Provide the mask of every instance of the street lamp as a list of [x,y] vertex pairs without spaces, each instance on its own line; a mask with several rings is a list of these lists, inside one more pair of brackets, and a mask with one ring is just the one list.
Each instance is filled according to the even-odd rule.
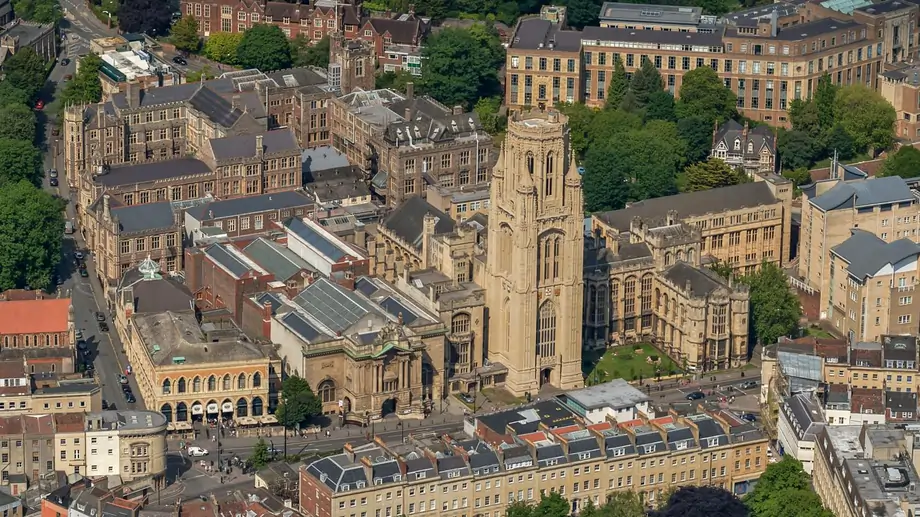
[[112,26],[111,23],[112,13],[108,11],[104,10],[101,12],[108,15],[108,21],[107,25],[110,30]]

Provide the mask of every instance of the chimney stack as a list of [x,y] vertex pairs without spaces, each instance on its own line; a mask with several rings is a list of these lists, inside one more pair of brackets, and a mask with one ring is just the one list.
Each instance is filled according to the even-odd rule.
[[110,210],[110,195],[108,194],[104,194],[103,197],[103,211],[104,217],[108,219],[111,217]]
[[407,99],[411,101],[412,100],[414,99],[414,83],[410,81],[406,83],[406,91]]
[[263,305],[262,310],[263,314],[262,323],[262,333],[265,338],[270,339],[271,337],[272,304],[267,300]]
[[131,81],[126,84],[126,100],[129,108],[135,108],[139,107],[140,101],[141,92],[139,86]]
[[407,106],[404,111],[404,117],[407,122],[412,120],[412,112],[411,108]]
[[238,95],[233,95],[232,98],[232,108],[236,110],[239,106],[240,102],[240,96]]
[[462,115],[463,113],[463,107],[459,105],[455,105],[452,111],[453,115]]
[[256,135],[255,140],[256,138],[256,150],[257,156],[261,157],[263,155],[264,149],[263,139],[263,135]]

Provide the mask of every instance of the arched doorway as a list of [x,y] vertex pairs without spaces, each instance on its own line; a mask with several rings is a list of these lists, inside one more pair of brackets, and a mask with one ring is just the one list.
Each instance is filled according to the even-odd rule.
[[225,419],[232,419],[234,415],[234,405],[231,399],[225,399],[221,404],[221,417]]
[[240,398],[237,402],[237,409],[236,411],[237,417],[243,417],[248,416],[249,411],[248,410],[248,403],[245,398]]
[[254,397],[252,400],[252,416],[257,417],[262,416],[263,412],[263,400],[259,397]]
[[164,416],[165,417],[167,422],[172,422],[172,408],[170,404],[167,403],[162,405],[160,411]]
[[200,422],[204,421],[204,405],[199,401],[194,401],[190,407],[191,413],[191,418],[193,422]]
[[342,410],[344,414],[350,413],[352,409],[352,404],[350,398],[346,397],[343,400],[343,405]]
[[540,380],[539,384],[541,388],[545,385],[550,383],[552,368],[543,368],[540,373]]
[[216,400],[210,399],[206,406],[206,412],[208,421],[219,419],[220,407]]
[[188,409],[186,403],[182,402],[179,402],[176,407],[176,422],[184,422],[188,421]]
[[398,400],[395,396],[394,398],[387,399],[382,403],[381,410],[381,419],[391,414],[396,413],[398,404]]

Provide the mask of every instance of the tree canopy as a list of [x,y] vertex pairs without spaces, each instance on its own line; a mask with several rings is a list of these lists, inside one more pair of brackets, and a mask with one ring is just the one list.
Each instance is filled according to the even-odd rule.
[[769,465],[761,476],[753,491],[745,497],[744,502],[751,512],[751,517],[784,517],[790,515],[805,517],[833,517],[833,513],[824,507],[820,498],[813,490],[810,477],[804,472],[801,462],[789,456],[785,456],[782,461]]
[[766,345],[775,343],[779,337],[791,335],[797,329],[802,313],[801,306],[798,299],[790,287],[785,272],[775,264],[765,262],[757,272],[743,277],[742,281],[750,287],[749,305],[752,334],[758,342]]
[[920,150],[910,145],[904,145],[898,149],[898,151],[891,154],[885,159],[877,176],[899,176],[903,178],[912,178],[920,176]]
[[[0,105],[0,141],[8,139],[11,140],[22,140],[30,143],[33,142],[36,135],[36,117],[34,111],[24,104],[20,103]],[[0,172],[0,177],[4,176],[4,172]]]
[[165,35],[169,33],[172,16],[172,10],[169,3],[162,0],[121,0],[117,12],[119,28],[124,32],[137,33],[145,33],[152,36],[159,35]]
[[52,285],[52,277],[61,255],[62,234],[64,230],[63,207],[62,202],[27,181],[5,184],[0,190],[0,290],[29,286],[34,289],[46,289]]
[[673,492],[664,508],[649,513],[649,517],[748,517],[750,513],[741,500],[736,497],[731,493],[723,489],[709,486],[686,486]]
[[13,0],[13,9],[17,17],[29,21],[46,24],[57,24],[63,17],[63,13],[57,0]]
[[729,89],[725,87],[721,79],[711,67],[699,67],[689,72],[684,74],[675,110],[678,119],[697,117],[707,120],[710,128],[715,121],[721,123],[737,115],[735,94]]
[[290,44],[286,36],[278,25],[256,24],[245,32],[236,50],[238,63],[245,68],[254,68],[264,72],[268,72],[288,68],[292,65],[291,49]]
[[314,44],[304,33],[299,33],[297,37],[290,41],[293,65],[298,67],[305,66],[313,66],[322,68],[326,68],[329,64],[330,60],[331,41],[328,36],[324,37],[319,41]]
[[170,39],[177,49],[195,53],[201,46],[201,40],[198,33],[199,26],[197,19],[189,15],[185,15],[172,26]]
[[283,381],[281,399],[275,413],[280,424],[287,428],[291,429],[303,424],[309,419],[322,413],[322,404],[312,390],[306,380],[298,376],[289,376]]
[[5,60],[3,68],[5,73],[4,82],[8,82],[12,87],[26,93],[27,98],[31,100],[38,94],[44,84],[47,68],[44,59],[36,53],[29,47],[24,47]]
[[70,82],[66,84],[62,92],[61,97],[65,105],[72,104],[86,104],[98,102],[102,96],[102,88],[99,75],[99,71],[103,63],[100,57],[93,52],[81,58],[79,70]]
[[41,154],[34,146],[31,140],[18,139],[0,139],[0,185],[15,184],[23,180],[34,185],[39,185],[41,180]]
[[210,35],[205,43],[203,51],[206,57],[210,59],[221,63],[233,65],[238,64],[237,51],[244,37],[243,33],[218,32]]
[[264,438],[260,437],[257,441],[249,458],[249,464],[257,470],[262,469],[271,462],[271,458],[272,456],[268,449],[268,445]]
[[685,179],[682,191],[687,192],[692,192],[735,185],[749,181],[747,175],[734,169],[719,158],[711,158],[706,161],[693,164],[685,168],[683,172]]
[[619,54],[614,54],[614,69],[610,79],[608,89],[606,94],[605,109],[619,109],[625,95],[631,86],[623,64]]
[[414,83],[418,78],[411,73],[405,70],[400,70],[396,71],[388,71],[378,74],[375,79],[375,87],[379,89],[391,89],[402,93],[406,93],[407,89],[406,85],[411,82]]
[[890,147],[894,140],[894,125],[896,117],[894,107],[877,92],[859,84],[855,84],[840,88],[836,93],[834,115],[835,119],[852,138],[855,145],[861,149],[867,149],[873,154]]
[[501,44],[494,30],[478,24],[468,28],[445,28],[429,36],[422,51],[424,65],[419,83],[422,90],[447,106],[459,105],[469,109],[481,98],[500,94],[498,72],[504,60]]
[[636,97],[636,101],[639,107],[645,108],[648,103],[650,96],[654,93],[663,91],[664,86],[664,82],[658,70],[650,59],[644,58],[640,67],[633,75],[630,84],[630,89]]

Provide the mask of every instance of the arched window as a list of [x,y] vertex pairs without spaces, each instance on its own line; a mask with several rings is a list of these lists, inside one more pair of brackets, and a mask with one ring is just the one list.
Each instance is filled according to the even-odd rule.
[[245,374],[241,373],[238,377],[237,382],[237,389],[245,389],[246,387],[246,378]]
[[319,396],[323,403],[336,402],[336,389],[334,381],[330,379],[326,379],[318,385],[318,390]]
[[162,393],[165,395],[169,395],[171,392],[171,382],[168,378],[163,381],[162,389]]
[[525,163],[529,174],[532,175],[534,174],[534,168],[535,164],[534,157],[533,153],[527,152],[525,156]]
[[692,248],[688,250],[687,255],[687,259],[690,264],[695,264],[695,250]]
[[260,388],[261,386],[261,375],[258,371],[253,375],[252,380],[252,387],[255,388]]
[[216,378],[214,375],[210,375],[208,379],[207,384],[207,390],[211,392],[216,391]]
[[184,378],[180,378],[177,383],[177,393],[186,393],[186,381]]
[[538,250],[540,254],[538,270],[538,280],[543,281],[558,279],[561,273],[561,248],[562,236],[556,233],[543,236]]
[[555,178],[554,171],[554,156],[552,151],[547,153],[545,163],[545,181],[544,192],[545,196],[553,196],[553,186]]
[[196,376],[193,381],[192,391],[193,393],[197,393],[201,391],[201,381],[200,377]]
[[462,334],[470,332],[470,318],[469,314],[463,313],[453,316],[451,322],[451,332],[454,334]]
[[679,250],[678,250],[676,254],[676,260],[678,261],[682,261],[683,259],[683,252]]
[[555,307],[551,301],[545,301],[539,309],[537,331],[537,354],[543,357],[551,357],[555,355],[555,332],[556,320]]
[[229,374],[226,374],[223,378],[222,385],[222,389],[225,390],[230,390],[231,388],[231,378]]

